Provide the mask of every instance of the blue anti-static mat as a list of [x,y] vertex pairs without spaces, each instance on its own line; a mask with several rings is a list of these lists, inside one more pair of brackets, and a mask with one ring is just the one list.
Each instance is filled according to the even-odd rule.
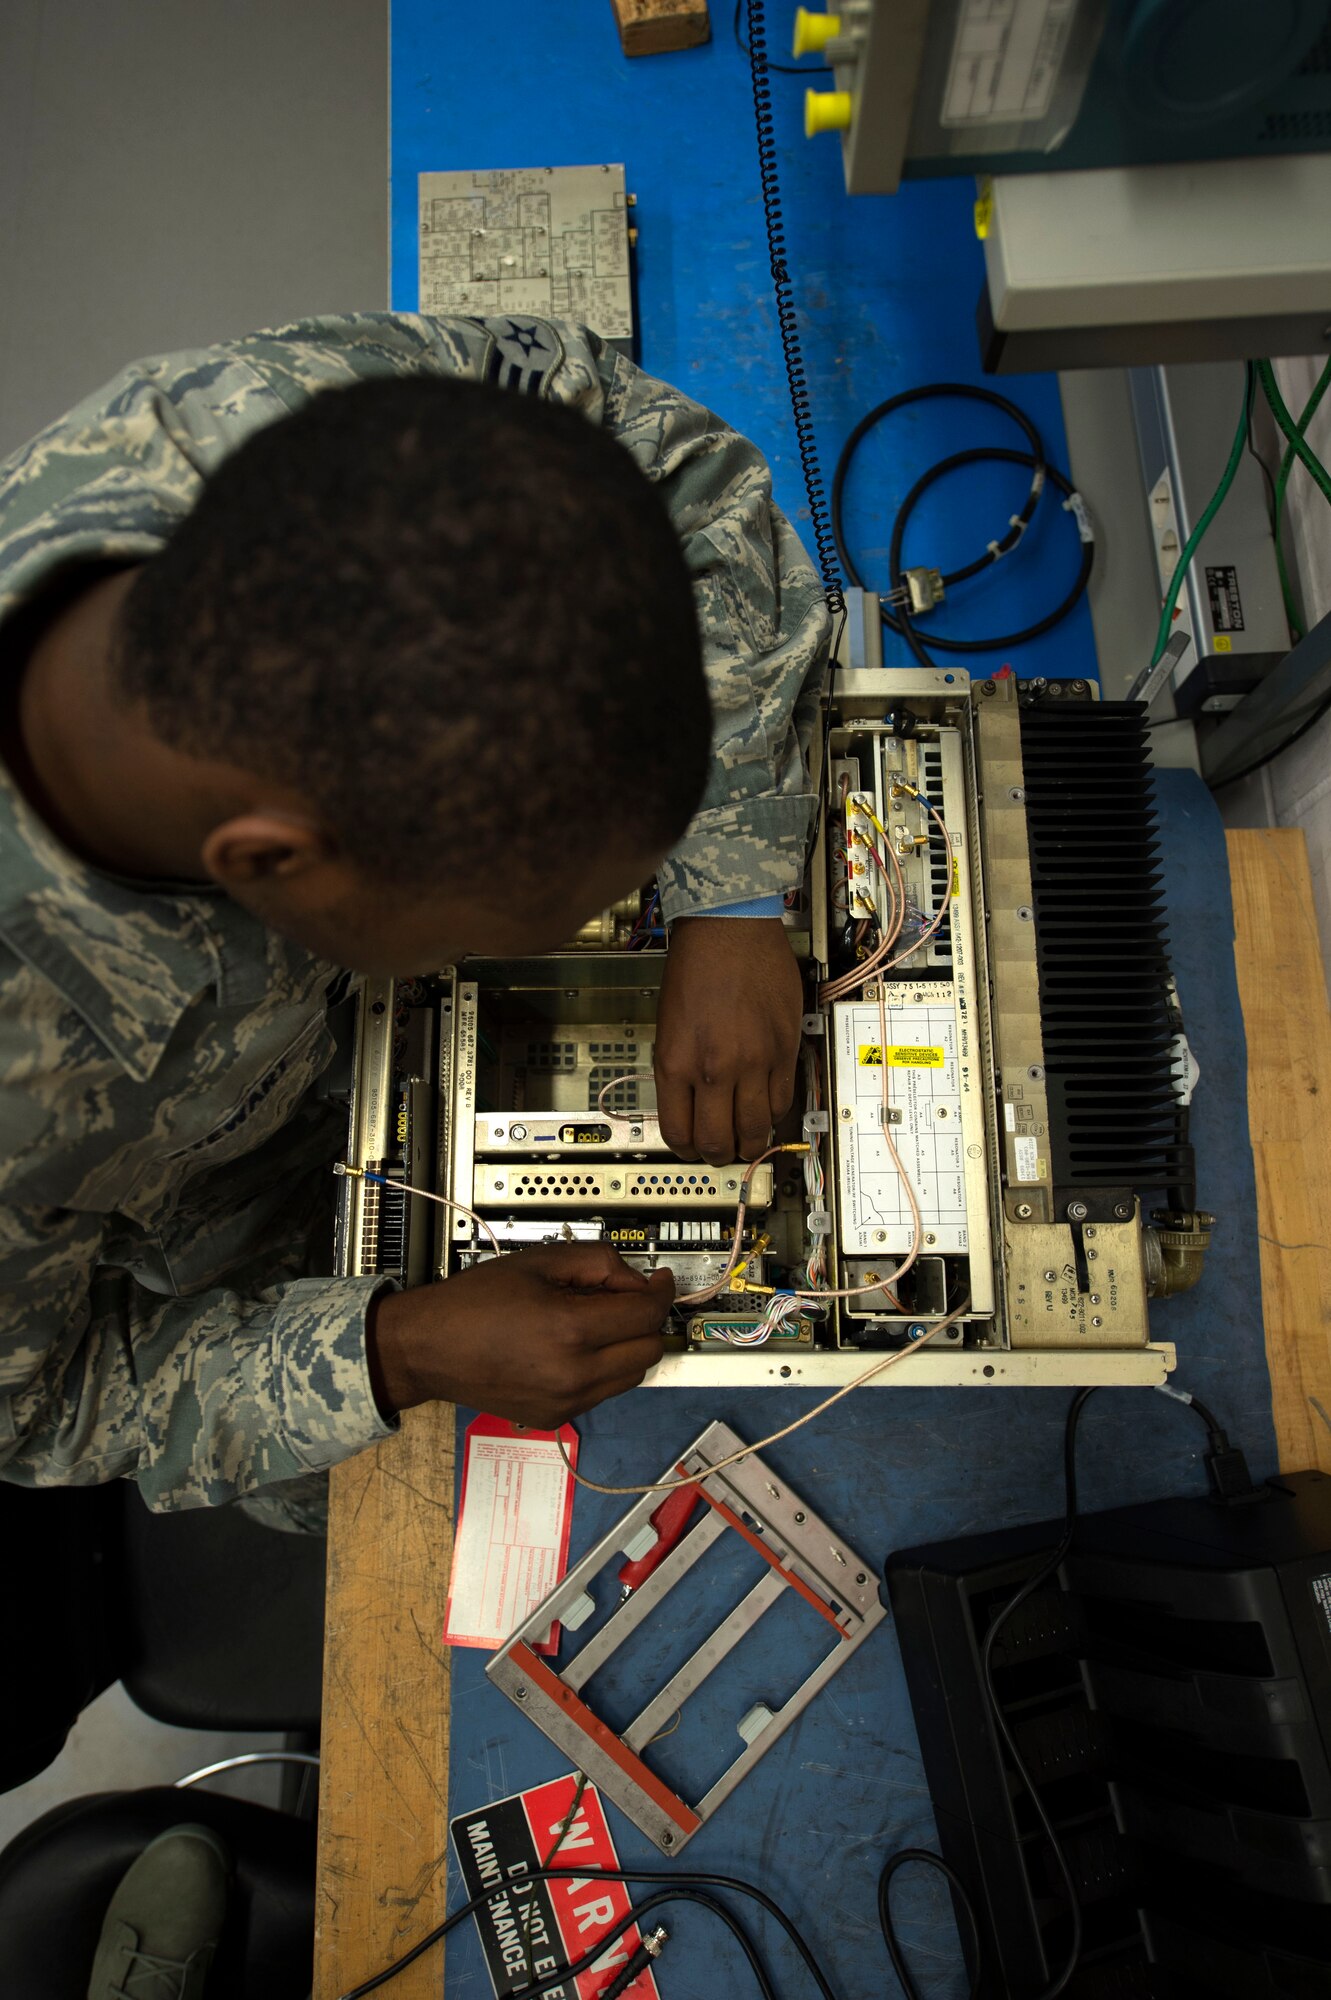
[[[417,307],[417,173],[622,160],[638,200],[641,361],[753,436],[773,465],[778,502],[807,527],[770,295],[746,68],[730,37],[728,0],[713,6],[714,40],[705,50],[627,61],[620,51],[607,0],[516,0],[460,18],[443,0],[394,0],[392,34],[393,305]],[[894,198],[846,199],[835,140],[803,141],[801,81],[773,77],[789,248],[825,474],[850,427],[872,404],[911,386],[944,379],[983,384],[972,321],[983,270],[966,180],[913,184]],[[891,1625],[879,1631],[685,1852],[687,1863],[753,1878],[800,1919],[844,2000],[878,2000],[893,1988],[873,1913],[880,1860],[899,1845],[933,1841],[932,1820]],[[1203,1200],[1221,1216],[1201,1291],[1159,1309],[1157,1328],[1180,1346],[1180,1376],[1233,1424],[1259,1474],[1275,1468],[1257,1289],[1255,1200],[1247,1135],[1244,1047],[1230,948],[1232,926],[1222,829],[1198,783],[1168,772],[1161,783],[1175,965],[1203,1078],[1194,1112]],[[769,1453],[774,1464],[866,1555],[968,1530],[1048,1517],[1060,1506],[1061,1393],[868,1389]],[[718,1416],[752,1439],[809,1407],[807,1392],[649,1392],[625,1398],[583,1421],[583,1469],[608,1483],[658,1477],[670,1455]],[[1081,1457],[1089,1507],[1198,1487],[1200,1425],[1150,1391],[1103,1393],[1087,1410]],[[850,536],[871,586],[884,577],[891,514],[926,465],[972,443],[1014,444],[1012,427],[995,414],[935,402],[902,414],[866,442],[848,492]],[[450,1809],[461,1813],[568,1768],[544,1738],[483,1680],[484,1654],[454,1655]],[[1047,497],[1018,555],[959,591],[939,627],[958,635],[1023,627],[1061,597],[1080,553],[1070,521]],[[950,568],[999,534],[1027,484],[1018,468],[988,466],[945,483],[921,508],[905,556]],[[665,2000],[745,2000],[753,1985],[732,1944],[704,1914],[680,1911],[658,1979]],[[897,1906],[928,1994],[962,1993],[952,1921],[940,1885],[902,1879]],[[1052,633],[1007,655],[1019,674],[1093,675],[1097,667],[1085,604]],[[1053,460],[1067,466],[1056,380],[1035,374],[997,384],[1035,418]],[[470,1926],[449,1942],[447,2000],[483,2000],[490,1986]],[[630,1504],[577,1493],[574,1559]],[[759,1924],[783,2000],[804,2000],[810,1986]],[[753,1700],[782,1694],[756,1677],[714,1724],[723,1733]],[[622,1858],[663,1864],[611,1808]],[[683,1728],[652,1754],[678,1779],[690,1747]],[[772,53],[793,9],[771,6]]]
[[[686,1849],[680,1865],[732,1873],[761,1885],[803,1926],[842,2000],[880,2000],[894,1988],[875,1921],[875,1880],[884,1857],[902,1845],[934,1843],[934,1826],[891,1621],[870,1639]],[[1172,952],[1189,1034],[1203,1073],[1193,1108],[1201,1198],[1220,1218],[1199,1290],[1153,1309],[1153,1329],[1179,1346],[1178,1382],[1199,1392],[1246,1448],[1255,1477],[1275,1471],[1275,1448],[1258,1297],[1255,1192],[1247,1134],[1245,1047],[1231,951],[1232,918],[1222,825],[1206,791],[1191,774],[1169,771],[1158,776]],[[772,1465],[866,1556],[961,1533],[1050,1517],[1061,1510],[1061,1444],[1066,1392],[1007,1389],[922,1390],[867,1388],[769,1452]],[[810,1391],[638,1391],[582,1419],[582,1471],[608,1484],[659,1478],[672,1455],[718,1416],[750,1441],[773,1430],[817,1400]],[[1088,1509],[1204,1489],[1199,1422],[1151,1390],[1101,1391],[1081,1423],[1082,1500]],[[455,1815],[566,1771],[569,1765],[483,1676],[485,1654],[454,1653],[450,1809]],[[689,1705],[699,1713],[695,1734],[662,1741],[651,1754],[667,1778],[681,1780],[704,1749],[698,1730],[714,1731],[713,1766],[731,1761],[735,1719],[756,1700],[782,1698],[799,1674],[799,1621],[780,1624],[775,1607],[757,1627],[758,1659],[751,1673],[705,1684]],[[680,1907],[658,1977],[664,2000],[747,2000],[753,1985],[733,1943],[705,1913]],[[946,1893],[934,1877],[910,1870],[895,1890],[902,1938],[913,1951],[923,1992],[948,2000],[965,1992]],[[448,1944],[446,2000],[490,1991],[470,1925]],[[576,1560],[633,1503],[577,1492],[571,1559]],[[813,1990],[764,1922],[754,1932],[776,1969],[781,2000],[806,2000]],[[610,1807],[621,1860],[662,1867],[661,1856]],[[675,1662],[639,1656],[657,1686]]]
[[[757,443],[772,464],[778,501],[807,534],[807,516],[771,299],[748,70],[730,32],[731,0],[715,0],[711,45],[675,55],[625,59],[607,0],[519,0],[463,13],[443,0],[394,0],[392,12],[392,302],[399,311],[418,308],[417,174],[427,171],[622,162],[638,202],[638,306],[642,366],[713,408]],[[894,197],[845,197],[837,139],[802,137],[804,79],[772,76],[788,245],[818,438],[828,484],[840,444],[868,408],[906,388],[944,380],[984,385],[973,321],[984,269],[972,222],[973,183],[963,179],[911,184]],[[975,444],[1026,449],[1021,433],[997,411],[937,401],[900,413],[864,442],[848,487],[848,531],[870,588],[885,579],[891,517],[916,478],[933,462]],[[1081,554],[1074,524],[1049,492],[1016,556],[958,589],[936,628],[954,636],[1014,632],[1052,608],[1071,586]],[[1002,535],[1030,480],[1024,468],[987,464],[947,478],[925,498],[905,545],[906,561],[953,569]],[[1005,655],[1020,675],[1094,676],[1097,665],[1085,602],[1056,630]],[[1033,416],[1052,460],[1066,470],[1067,448],[1055,376],[1040,374],[989,382]],[[794,11],[790,0],[771,0],[769,53],[780,60]]]

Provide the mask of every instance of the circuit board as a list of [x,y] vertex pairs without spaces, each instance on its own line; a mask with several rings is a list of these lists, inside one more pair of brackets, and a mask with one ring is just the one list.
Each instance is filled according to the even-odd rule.
[[629,343],[634,334],[624,167],[610,164],[481,172],[459,171],[423,173],[419,177],[420,310],[425,313],[491,317],[510,314],[569,320],[588,326],[607,340]]

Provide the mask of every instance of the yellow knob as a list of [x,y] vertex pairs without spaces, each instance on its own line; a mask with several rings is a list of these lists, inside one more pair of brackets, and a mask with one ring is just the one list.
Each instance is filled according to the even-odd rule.
[[805,95],[805,136],[810,139],[818,133],[848,129],[852,121],[852,97],[849,91],[820,92],[808,89]]
[[796,9],[792,52],[795,57],[821,52],[829,42],[841,33],[841,20],[839,15],[828,13],[813,13],[801,6]]

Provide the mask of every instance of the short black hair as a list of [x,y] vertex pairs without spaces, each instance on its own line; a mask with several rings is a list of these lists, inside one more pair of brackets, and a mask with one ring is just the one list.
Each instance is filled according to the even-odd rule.
[[696,613],[685,559],[661,497],[624,447],[580,413],[523,394],[447,377],[410,376],[320,390],[303,409],[251,435],[206,482],[192,511],[137,576],[124,604],[114,663],[120,691],[144,703],[151,728],[171,747],[224,761],[296,789],[345,834],[369,873],[410,883],[468,872],[491,885],[507,875],[535,885],[628,838],[637,852],[664,852],[686,828],[707,781],[711,724]]

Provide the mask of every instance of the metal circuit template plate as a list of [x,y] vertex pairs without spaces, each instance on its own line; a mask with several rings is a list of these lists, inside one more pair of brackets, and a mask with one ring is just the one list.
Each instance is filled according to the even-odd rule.
[[[558,1669],[531,1648],[557,1622],[573,1633],[593,1603],[593,1588],[606,1589],[602,1571],[631,1547],[663,1503],[660,1489],[647,1491],[613,1530],[580,1561],[488,1663],[485,1674],[666,1855],[676,1854],[884,1619],[873,1564],[858,1554],[756,1454],[718,1469],[744,1442],[727,1425],[714,1421],[663,1475],[696,1481],[702,1514],[658,1565]],[[775,1712],[762,1703],[734,1721],[742,1748],[700,1800],[685,1800],[645,1762],[645,1753],[685,1703],[789,1590],[827,1627],[828,1648],[801,1684]],[[742,1535],[767,1565],[766,1571],[661,1688],[642,1688],[643,1707],[619,1735],[582,1698],[597,1670],[651,1617],[713,1544],[727,1533]]]
[[628,341],[633,333],[625,179],[622,164],[484,172],[462,171],[424,173],[419,176],[420,311],[475,316],[515,314],[569,320],[587,325],[607,340]]
[[924,1231],[933,1238],[932,1251],[963,1252],[969,1249],[962,1100],[953,987],[948,983],[927,987],[928,1000],[918,1001],[919,988],[887,988],[887,1046],[882,1046],[877,1004],[843,1003],[833,1009],[837,1159],[841,1247],[847,1254],[903,1253],[911,1246],[912,1220],[908,1199],[882,1136],[882,1078],[887,1071],[892,1137],[919,1200]]

